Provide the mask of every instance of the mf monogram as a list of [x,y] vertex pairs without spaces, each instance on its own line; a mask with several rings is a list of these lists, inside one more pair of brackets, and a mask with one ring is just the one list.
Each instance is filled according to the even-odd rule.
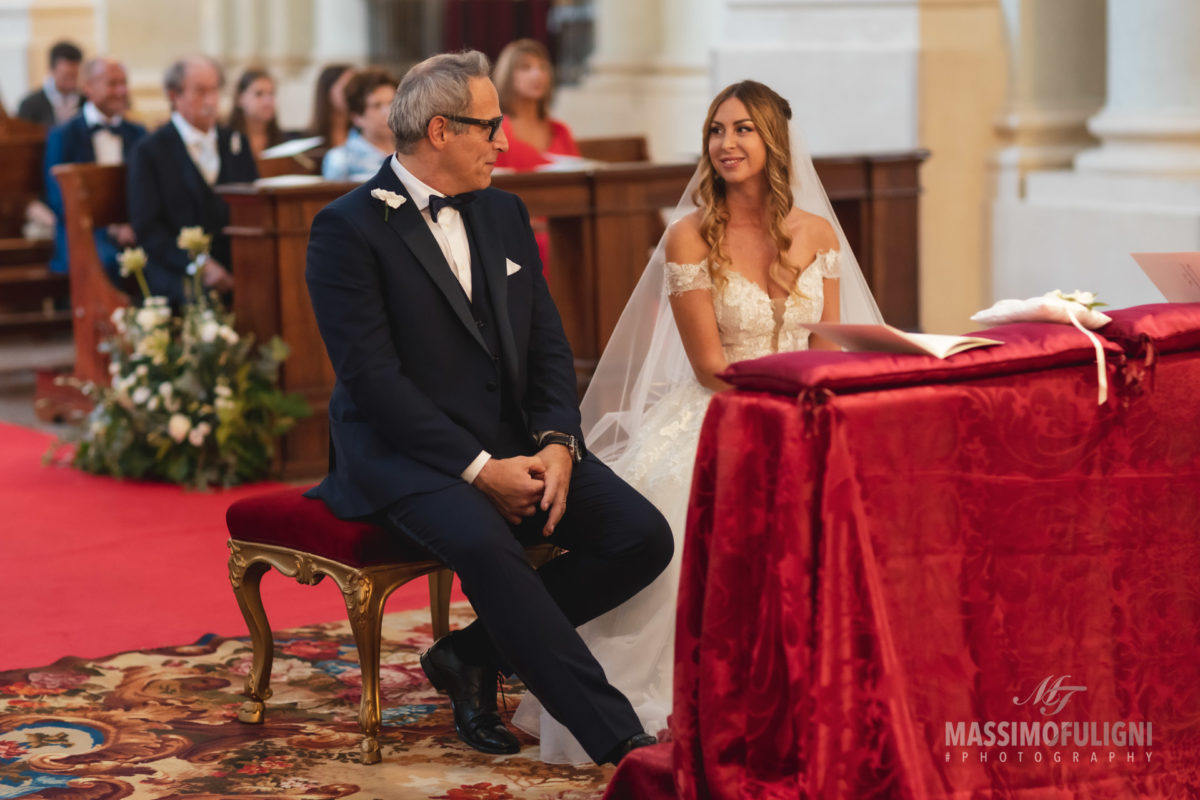
[[1042,716],[1053,716],[1061,712],[1074,693],[1087,691],[1085,686],[1076,686],[1062,685],[1071,676],[1067,675],[1056,678],[1052,675],[1046,677],[1026,699],[1022,700],[1017,696],[1012,697],[1015,705],[1039,705]]

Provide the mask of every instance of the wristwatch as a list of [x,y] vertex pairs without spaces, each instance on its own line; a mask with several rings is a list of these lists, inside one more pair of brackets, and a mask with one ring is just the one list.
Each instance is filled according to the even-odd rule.
[[542,434],[539,439],[539,446],[543,447],[550,444],[559,444],[565,446],[568,450],[572,458],[574,464],[578,464],[582,459],[585,453],[584,448],[578,438],[572,435],[555,431],[549,431]]

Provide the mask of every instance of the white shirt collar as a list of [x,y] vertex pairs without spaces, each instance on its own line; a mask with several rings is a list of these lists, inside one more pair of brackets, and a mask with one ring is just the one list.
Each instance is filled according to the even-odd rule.
[[215,125],[207,132],[203,132],[193,126],[185,120],[180,113],[176,111],[171,114],[171,120],[186,145],[190,145],[194,143],[206,148],[210,148],[215,151],[217,144],[217,129]]
[[111,118],[106,118],[92,102],[88,101],[83,105],[82,112],[85,122],[89,127],[96,125],[115,126],[121,123],[122,117],[118,115]]
[[78,97],[78,92],[72,92],[65,95],[58,90],[52,75],[48,75],[44,80],[43,85],[43,90],[53,105],[57,105],[61,103],[65,100]]
[[437,191],[418,179],[401,163],[397,156],[393,153],[390,163],[393,171],[408,192],[417,210],[422,211],[429,207],[429,197],[433,195],[444,196],[442,192]]

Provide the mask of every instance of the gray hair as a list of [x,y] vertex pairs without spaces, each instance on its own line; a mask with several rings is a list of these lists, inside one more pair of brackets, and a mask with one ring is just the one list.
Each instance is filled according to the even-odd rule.
[[210,57],[203,55],[197,55],[180,59],[172,63],[164,73],[163,82],[164,90],[169,94],[182,92],[188,67],[197,63],[205,63],[211,66],[216,71],[218,79],[218,87],[223,87],[225,82],[223,70],[217,61]]
[[[389,111],[388,122],[395,138],[397,150],[402,153],[410,153],[416,143],[425,137],[428,125],[433,116],[451,114],[461,115],[469,111],[471,101],[470,82],[472,78],[489,78],[491,66],[486,55],[473,49],[455,53],[436,55],[413,66],[401,80]],[[449,129],[459,134],[465,130],[465,125],[450,121]]]

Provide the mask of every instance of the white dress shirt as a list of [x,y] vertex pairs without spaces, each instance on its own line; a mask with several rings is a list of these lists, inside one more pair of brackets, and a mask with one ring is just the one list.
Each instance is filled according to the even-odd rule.
[[191,125],[177,112],[172,112],[171,119],[183,141],[188,152],[199,171],[209,185],[214,185],[220,172],[220,158],[217,141],[217,130],[215,125],[207,132],[203,132]]
[[[471,263],[468,236],[462,216],[457,209],[448,206],[439,210],[437,222],[433,221],[429,208],[430,195],[442,195],[415,177],[393,153],[390,163],[393,170],[407,191],[413,203],[424,219],[452,271],[468,297],[472,297]],[[460,475],[465,482],[472,483],[487,462],[492,456],[486,450],[482,450]]]
[[[123,141],[119,135],[106,128],[101,128],[91,134],[95,157],[95,163],[102,165],[123,164]],[[82,111],[85,123],[90,127],[98,125],[107,126],[115,126],[120,124],[122,119],[119,115],[107,119],[91,101],[84,104]]]

